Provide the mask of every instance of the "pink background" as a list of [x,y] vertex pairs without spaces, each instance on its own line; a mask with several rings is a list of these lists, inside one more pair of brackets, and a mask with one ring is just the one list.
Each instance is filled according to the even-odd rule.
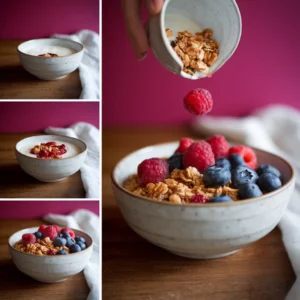
[[61,214],[65,215],[79,209],[86,209],[91,211],[98,215],[99,215],[99,201],[1,201],[0,212],[0,219],[19,219],[38,218],[42,218],[45,214],[52,213]]
[[124,23],[120,1],[103,0],[103,65],[103,126],[130,124],[164,124],[185,123],[193,118],[183,107],[182,100],[186,93],[195,88],[207,88],[212,94],[215,103],[211,115],[230,115],[239,116],[247,114],[257,107],[273,103],[285,103],[300,108],[300,77],[299,73],[300,59],[300,40],[298,36],[300,29],[300,20],[299,16],[300,4],[298,0],[275,1],[269,0],[237,0],[241,12],[243,24],[243,33],[238,49],[228,62],[210,78],[197,81],[192,81],[180,78],[163,68],[154,57],[150,51],[146,60],[142,62],[137,61],[125,34]]
[[50,126],[57,127],[66,127],[77,122],[87,122],[99,128],[99,102],[23,102],[0,102],[0,133],[6,133],[35,132],[39,132]]
[[88,29],[99,32],[99,0],[53,0],[49,1],[33,0],[2,0],[0,7],[0,18],[1,22],[0,31],[0,39],[27,39],[47,37],[55,33],[66,34],[70,34],[82,29]]

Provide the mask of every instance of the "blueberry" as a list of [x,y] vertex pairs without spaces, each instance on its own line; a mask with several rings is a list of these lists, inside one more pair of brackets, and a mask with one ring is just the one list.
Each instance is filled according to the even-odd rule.
[[170,173],[175,169],[183,169],[183,161],[182,163],[183,154],[179,153],[176,153],[172,155],[167,161],[169,165],[169,173]]
[[262,193],[258,185],[255,184],[250,182],[249,182],[239,185],[239,197],[242,199],[247,199],[261,196],[262,194]]
[[231,173],[228,169],[217,166],[213,166],[206,168],[203,174],[203,181],[206,187],[216,187],[223,186],[230,181],[231,177]]
[[231,164],[229,160],[225,158],[218,158],[216,161],[215,165],[220,167],[228,169],[230,172],[231,170]]
[[76,243],[78,244],[76,245],[79,245],[82,251],[83,250],[86,248],[86,244],[80,241]]
[[70,236],[69,232],[65,231],[62,232],[62,237],[67,238],[71,237]]
[[42,232],[35,232],[34,234],[37,240],[38,239],[42,239],[43,237],[43,236]]
[[246,166],[241,165],[232,170],[232,186],[233,188],[237,188],[242,184],[248,182],[256,183],[258,176],[256,172],[252,169]]
[[69,247],[74,244],[75,244],[75,240],[72,238],[70,237],[66,239],[66,246]]
[[76,244],[77,243],[79,242],[86,243],[86,240],[82,237],[79,236],[75,237]]
[[245,162],[242,156],[238,154],[232,154],[229,156],[229,160],[231,164],[233,170],[234,169],[239,166],[241,165],[245,165]]
[[66,255],[67,253],[67,251],[63,249],[61,250],[60,250],[55,254],[58,255]]
[[74,244],[69,247],[71,253],[81,252],[79,251],[81,251],[81,247],[77,244]]
[[61,247],[66,246],[67,242],[68,241],[64,238],[58,237],[53,240],[53,245],[56,247]]
[[276,168],[270,165],[265,164],[261,164],[263,165],[260,165],[256,171],[259,176],[265,173],[271,173],[276,176],[280,178],[281,175],[279,170]]
[[57,237],[59,237],[63,238],[63,237],[62,233],[58,233]]
[[210,198],[211,199],[207,202],[210,203],[218,203],[233,202],[232,198],[228,197],[230,196],[224,195],[219,195],[221,196],[217,196]]
[[278,177],[271,173],[265,173],[261,175],[258,180],[258,184],[261,190],[265,192],[271,192],[281,187],[282,186],[282,182],[281,181]]

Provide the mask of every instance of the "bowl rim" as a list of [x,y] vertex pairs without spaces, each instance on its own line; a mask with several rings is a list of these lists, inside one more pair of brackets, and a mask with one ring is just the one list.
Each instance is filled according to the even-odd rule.
[[183,64],[175,52],[172,48],[168,39],[165,33],[165,16],[166,10],[168,6],[172,0],[165,0],[161,12],[159,16],[160,29],[162,38],[167,51],[171,55],[173,59],[178,65],[182,70],[181,71],[179,75],[185,78],[195,80],[208,77],[214,73],[222,67],[230,58],[233,55],[237,48],[240,42],[242,33],[242,20],[240,11],[238,5],[235,0],[228,0],[232,2],[232,3],[238,19],[238,33],[235,46],[231,49],[231,50],[225,57],[223,61],[212,73],[210,68],[208,74],[201,72],[199,73],[203,75],[204,76],[197,76],[186,74],[183,71]]
[[[9,236],[7,243],[9,248],[14,251],[21,254],[28,255],[36,257],[43,257],[41,258],[49,257],[53,258],[56,257],[65,257],[65,255],[43,255],[39,255],[23,252],[16,249],[9,243],[9,241],[13,235],[14,235],[24,230],[36,230],[40,227],[28,227],[30,228],[25,228],[15,232]],[[77,232],[82,233],[88,236],[91,240],[91,244],[85,249],[80,251],[80,252],[66,254],[69,255],[77,255],[82,253],[86,251],[91,249],[94,244],[94,241],[90,235],[85,232],[82,231],[77,229],[69,228],[70,229]]]
[[172,144],[178,143],[178,141],[174,142],[172,142],[155,144],[141,148],[130,153],[125,156],[120,160],[118,162],[113,169],[111,173],[111,178],[112,182],[115,186],[117,188],[126,194],[134,198],[148,202],[158,205],[168,205],[178,207],[217,207],[232,206],[243,205],[261,200],[265,200],[271,196],[278,194],[292,184],[295,179],[295,171],[292,165],[285,159],[275,154],[253,147],[251,147],[255,152],[257,151],[262,152],[277,158],[281,160],[286,163],[290,170],[292,175],[286,183],[276,190],[258,197],[230,202],[222,203],[197,203],[199,204],[191,203],[193,204],[185,203],[184,204],[178,203],[173,203],[166,201],[159,201],[149,198],[142,196],[138,196],[130,192],[120,185],[117,182],[114,175],[119,165],[126,159],[130,156],[137,152],[142,151],[146,151],[146,150],[154,147],[171,145]]
[[[31,136],[24,138],[16,143],[15,148],[15,152],[24,157],[30,159],[38,160],[43,161],[51,161],[56,160],[54,161],[59,161],[63,160],[64,161],[68,160],[73,159],[80,156],[85,155],[88,149],[88,147],[86,143],[80,139],[72,137],[59,135],[54,135],[51,134],[47,135],[41,135]],[[26,155],[22,153],[17,149],[17,145],[24,140],[33,137],[44,137],[47,136],[55,136],[61,138],[61,137],[79,141],[82,142],[85,148],[83,151],[78,154],[77,154],[74,156],[66,158],[54,159],[46,159],[35,157],[31,157]]]
[[[74,56],[75,55],[84,51],[84,47],[81,43],[63,38],[37,38],[39,39],[34,39],[28,40],[23,42],[17,46],[17,51],[23,55],[31,57],[36,57],[40,59],[60,59]],[[78,51],[76,51],[76,52],[66,56],[54,57],[47,57],[32,55],[24,52],[20,50],[20,47],[25,44],[34,41],[42,41],[44,40],[60,40],[67,41],[78,45],[82,48]]]

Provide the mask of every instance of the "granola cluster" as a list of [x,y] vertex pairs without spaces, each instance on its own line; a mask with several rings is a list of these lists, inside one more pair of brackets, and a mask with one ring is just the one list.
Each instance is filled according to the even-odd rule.
[[56,247],[53,245],[53,241],[48,237],[41,239],[37,239],[35,243],[31,244],[23,245],[22,241],[17,242],[13,247],[19,251],[27,253],[41,256],[48,255],[48,254],[50,250],[54,253],[58,252],[60,250],[64,250],[68,253],[70,253],[70,251],[68,247],[64,246],[60,247]]
[[224,186],[216,188],[206,188],[203,182],[202,173],[201,175],[195,167],[188,167],[187,169],[183,170],[176,169],[171,172],[169,177],[162,182],[159,182],[155,184],[151,183],[148,184],[144,187],[140,187],[137,180],[137,175],[130,176],[124,183],[124,188],[136,195],[150,198],[159,201],[167,201],[180,204],[189,203],[191,198],[197,195],[202,195],[208,198],[220,195],[226,195],[230,197],[235,201],[239,200],[238,195],[238,189],[234,189],[229,186],[230,182]]
[[[207,28],[200,32],[196,32],[195,35],[187,31],[178,32],[177,36],[175,40],[171,41],[171,45],[179,57],[182,61],[184,65],[184,72],[190,75],[194,75],[197,70],[204,73],[209,74],[209,67],[213,65],[218,58],[219,50],[219,45],[213,38],[213,33],[212,29]],[[167,28],[166,30],[166,34],[168,38],[172,38],[173,34],[171,29]]]
[[37,56],[44,57],[59,57],[59,55],[52,53],[44,53],[46,54],[41,54]]
[[67,152],[66,146],[64,144],[60,145],[57,145],[56,142],[49,142],[45,143],[42,143],[33,147],[30,151],[31,154],[35,154],[38,158],[51,159],[59,159],[63,157],[61,156]]

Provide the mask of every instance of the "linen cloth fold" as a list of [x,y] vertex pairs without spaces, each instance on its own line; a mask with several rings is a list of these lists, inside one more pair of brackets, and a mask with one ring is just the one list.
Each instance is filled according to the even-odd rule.
[[283,241],[295,273],[297,277],[296,281],[286,297],[286,300],[300,300],[300,176],[300,162],[299,158],[300,140],[300,112],[293,108],[283,105],[273,105],[255,111],[252,116],[243,118],[221,117],[212,117],[208,116],[196,118],[192,126],[196,131],[212,135],[217,134],[223,135],[230,139],[239,143],[244,143],[257,148],[268,151],[281,156],[288,160],[294,166],[296,173],[296,180],[295,191],[284,215],[279,224],[283,237]]
[[90,124],[83,122],[76,123],[68,128],[63,128],[49,127],[44,130],[48,134],[67,136],[77,138],[83,141],[87,144],[87,155],[85,161],[80,170],[81,174],[81,177],[86,194],[86,198],[100,198],[100,172],[99,168],[100,158],[100,134],[98,129],[94,126]]
[[90,289],[90,292],[87,300],[99,300],[100,273],[99,256],[100,247],[99,240],[100,233],[99,217],[92,212],[82,209],[76,211],[75,211],[68,215],[49,214],[44,216],[44,220],[52,224],[56,224],[63,227],[67,227],[77,229],[87,233],[89,235],[90,235],[94,242],[93,251],[89,262],[83,271],[85,278]]
[[100,99],[99,83],[99,35],[91,30],[81,30],[76,33],[71,35],[55,34],[51,37],[56,38],[60,38],[72,40],[81,43],[84,47],[84,54],[81,62],[79,66],[79,74],[81,82],[82,88],[82,92],[79,99],[91,99],[95,100]]

